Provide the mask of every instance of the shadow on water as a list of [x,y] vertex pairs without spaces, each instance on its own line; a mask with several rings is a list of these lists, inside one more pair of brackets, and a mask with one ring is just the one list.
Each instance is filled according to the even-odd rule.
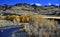
[[18,27],[14,27],[3,29],[4,28],[0,29],[0,37],[27,37],[27,36],[26,32],[21,32],[19,31],[20,27],[21,26],[16,26]]
[[[24,31],[20,32],[19,29],[22,27],[20,26],[14,26],[16,27],[11,26],[9,29],[8,27],[6,28],[2,27],[4,28],[0,28],[0,37],[28,37],[27,34],[28,33]],[[58,21],[58,24],[60,24],[60,20],[56,20]]]

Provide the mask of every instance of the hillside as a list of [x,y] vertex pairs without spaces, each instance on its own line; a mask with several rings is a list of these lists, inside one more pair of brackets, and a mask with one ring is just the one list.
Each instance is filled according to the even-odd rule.
[[0,7],[0,15],[2,15],[6,13],[16,13],[14,14],[18,13],[16,14],[23,13],[36,13],[44,15],[49,15],[56,16],[60,16],[59,13],[60,15],[60,6],[51,5],[49,6],[38,6],[35,4],[32,5],[24,3],[23,4],[21,3],[18,4],[12,5],[3,4],[5,5],[1,6]]

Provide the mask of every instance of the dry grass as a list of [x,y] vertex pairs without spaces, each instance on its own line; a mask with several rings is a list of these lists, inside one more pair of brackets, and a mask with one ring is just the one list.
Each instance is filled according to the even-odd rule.
[[[38,35],[40,37],[45,36],[46,37],[50,37],[48,36],[54,33],[54,31],[56,31],[57,26],[57,22],[55,20],[51,20],[45,19],[41,16],[37,15],[24,14],[20,16],[13,15],[9,16],[0,16],[0,19],[7,19],[5,20],[9,19],[7,20],[13,20],[14,22],[14,20],[19,23],[24,22],[22,23],[27,23],[28,22],[30,24],[26,25],[25,26],[25,30],[29,33],[27,34],[32,35],[34,34],[36,37]],[[31,37],[32,36],[30,36],[30,37]]]
[[[36,36],[36,35],[42,35],[38,37],[42,37],[42,36],[49,37],[50,34],[52,36],[51,34],[53,34],[55,30],[56,31],[56,28],[57,28],[57,22],[53,20],[44,19],[43,17],[37,15],[34,15],[32,16],[32,20],[31,23],[32,23],[32,27],[31,24],[29,26],[30,29],[28,29],[29,34],[32,33],[32,36],[34,34]],[[43,30],[41,31],[41,30]],[[33,22],[33,23],[32,22]],[[30,30],[30,31],[29,31]],[[52,31],[52,32],[51,32]]]

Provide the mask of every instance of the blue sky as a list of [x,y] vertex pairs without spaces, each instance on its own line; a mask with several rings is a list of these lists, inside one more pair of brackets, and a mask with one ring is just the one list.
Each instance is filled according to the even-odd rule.
[[0,0],[0,5],[6,4],[13,5],[17,3],[26,3],[30,4],[35,3],[44,5],[53,4],[58,4],[56,5],[60,4],[60,0]]

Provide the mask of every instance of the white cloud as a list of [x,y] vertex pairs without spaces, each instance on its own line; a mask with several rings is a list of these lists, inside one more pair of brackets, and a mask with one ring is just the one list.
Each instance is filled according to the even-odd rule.
[[36,3],[32,3],[29,5],[33,5],[34,4],[38,6],[41,6],[43,4]]
[[37,6],[41,6],[43,4],[35,3]]
[[59,6],[59,4],[54,4],[57,6]]
[[48,5],[51,5],[51,3],[48,3]]

